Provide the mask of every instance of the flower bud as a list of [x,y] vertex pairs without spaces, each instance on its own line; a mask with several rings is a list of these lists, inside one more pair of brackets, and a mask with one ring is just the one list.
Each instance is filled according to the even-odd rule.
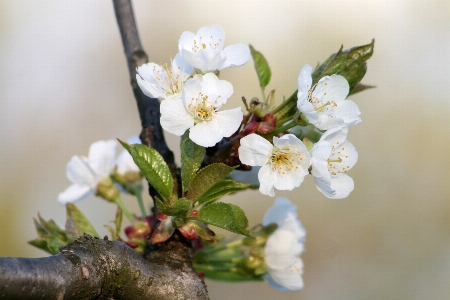
[[271,132],[275,130],[275,127],[265,122],[260,122],[258,127],[257,132],[261,134],[266,134]]
[[262,120],[264,121],[262,122],[265,122],[270,125],[275,126],[277,121],[277,117],[274,115],[269,113],[265,115]]
[[251,122],[253,123],[248,123],[241,134],[242,138],[243,137],[252,133],[255,133],[257,130],[259,126],[259,122]]
[[119,190],[118,189],[114,184],[111,178],[110,177],[106,177],[100,181],[97,185],[96,191],[96,195],[110,202],[111,202],[115,203],[120,194]]

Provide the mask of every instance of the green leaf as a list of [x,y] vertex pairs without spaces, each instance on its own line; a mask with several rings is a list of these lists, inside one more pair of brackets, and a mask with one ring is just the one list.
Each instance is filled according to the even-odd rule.
[[185,216],[188,211],[192,208],[193,204],[193,202],[185,198],[181,198],[177,200],[174,204],[170,205],[166,203],[161,201],[160,199],[156,198],[156,203],[157,207],[160,211],[166,215],[171,216]]
[[[258,78],[261,88],[263,89],[267,86],[270,81],[271,75],[271,71],[267,61],[263,55],[258,51],[254,49],[252,45],[249,45],[251,54],[254,62],[254,65]],[[265,98],[264,101],[266,100]]]
[[37,233],[40,238],[48,236],[49,234],[48,230],[35,219],[33,219],[34,223]]
[[58,253],[58,251],[55,252],[54,249],[53,249],[48,246],[48,242],[44,239],[43,238],[39,238],[27,242],[29,244],[38,248],[44,251],[53,255]]
[[170,199],[172,195],[173,183],[172,175],[168,166],[160,154],[156,150],[141,144],[130,145],[120,140],[119,141],[130,154],[138,167],[149,182],[161,196],[165,200]]
[[315,69],[312,75],[313,80],[313,84],[317,83],[322,77],[337,74],[346,78],[350,87],[349,91],[351,92],[357,85],[365,75],[367,69],[367,65],[366,61],[372,56],[374,49],[374,39],[371,43],[366,45],[355,47],[342,51],[342,45],[337,53],[332,54],[328,59]]
[[196,200],[201,204],[208,203],[218,199],[219,198],[226,195],[238,192],[238,191],[246,189],[252,186],[250,184],[237,182],[230,179],[226,179],[219,182],[214,185]]
[[34,222],[36,229],[39,238],[28,242],[30,244],[51,254],[55,254],[59,252],[59,247],[64,246],[68,243],[73,241],[73,238],[66,231],[62,229],[52,220],[45,221],[38,213],[38,220],[34,219]]
[[213,203],[206,206],[201,209],[198,214],[197,219],[198,220],[230,231],[252,237],[251,233],[248,229],[248,221],[243,210],[237,206],[233,204],[226,203],[220,202],[216,202],[218,203]]
[[205,148],[198,145],[193,142],[189,137],[189,132],[188,131],[182,136],[181,145],[181,172],[182,180],[183,192],[187,190],[190,184],[192,179],[197,171],[200,167],[204,157],[205,153]]
[[65,230],[61,229],[55,222],[54,220],[45,221],[38,213],[39,223],[48,231],[47,235],[56,237],[57,238],[66,243],[70,241],[67,234]]
[[99,234],[96,231],[92,225],[82,212],[73,204],[71,203],[66,203],[66,208],[67,220],[72,219],[79,231],[83,233],[86,233],[92,236],[97,237],[99,238]]
[[196,175],[192,180],[186,197],[190,200],[196,201],[199,197],[210,189],[214,185],[230,174],[236,167],[230,167],[222,163],[214,163],[203,168],[198,171]]

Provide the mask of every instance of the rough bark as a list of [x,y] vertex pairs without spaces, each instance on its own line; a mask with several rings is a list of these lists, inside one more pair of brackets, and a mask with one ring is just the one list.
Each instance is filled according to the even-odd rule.
[[[89,236],[82,236],[73,243],[61,248],[60,253],[51,257],[34,259],[24,258],[0,258],[0,299],[208,299],[204,284],[190,266],[192,258],[192,251],[187,247],[181,249],[176,241],[172,241],[160,247],[164,249],[164,261],[157,258],[162,254],[148,254],[159,259],[150,262],[122,242],[97,239]],[[178,251],[170,251],[173,247]]]

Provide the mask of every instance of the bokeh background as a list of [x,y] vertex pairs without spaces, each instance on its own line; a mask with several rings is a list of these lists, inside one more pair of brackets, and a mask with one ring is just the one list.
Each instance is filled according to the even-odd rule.
[[[182,0],[148,1],[133,1],[142,42],[152,62],[167,62],[177,51],[177,39],[184,30],[195,31],[202,26],[220,24],[226,32],[226,45],[242,42],[251,44],[265,55],[272,69],[272,78],[269,88],[275,88],[278,100],[293,93],[300,68],[306,63],[313,65],[325,59],[343,44],[345,48],[368,43],[375,37],[375,52],[363,82],[378,87],[350,97],[361,107],[363,123],[350,130],[348,138],[359,151],[359,161],[349,173],[355,181],[355,189],[346,200],[329,200],[317,191],[311,178],[307,178],[298,190],[277,194],[290,198],[298,207],[298,213],[307,231],[306,251],[302,256],[305,266],[305,289],[297,293],[280,293],[263,283],[246,283],[232,284],[207,281],[211,299],[450,299],[450,100],[450,0],[389,1],[385,0],[245,1]],[[100,139],[127,138],[140,132],[140,122],[129,84],[127,68],[111,1],[56,0],[50,1],[0,0],[0,256],[40,257],[47,254],[25,243],[36,237],[32,220],[39,213],[64,225],[66,209],[57,202],[57,197],[70,183],[65,174],[66,165],[73,154],[86,154],[91,143]],[[240,96],[252,97],[260,94],[256,76],[251,62],[243,67],[223,71],[221,77],[233,83],[235,91],[228,107],[240,105]],[[257,224],[274,200],[252,191],[224,199],[242,206],[248,214],[251,224]],[[103,226],[113,219],[115,208],[108,203],[92,197],[78,204],[102,235],[108,233]],[[167,133],[167,139],[178,155],[178,138]],[[138,213],[132,199],[125,198],[126,202]]]

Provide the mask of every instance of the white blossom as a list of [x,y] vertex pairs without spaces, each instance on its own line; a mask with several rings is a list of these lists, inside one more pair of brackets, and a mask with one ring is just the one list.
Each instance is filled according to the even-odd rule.
[[180,97],[186,80],[190,77],[194,69],[194,68],[185,62],[178,53],[172,61],[171,59],[171,67],[167,64],[157,64],[152,62],[142,65],[136,69],[137,71],[136,79],[139,86],[145,95],[152,98],[157,98],[161,100],[174,97]]
[[314,146],[311,152],[311,159],[312,169],[311,173],[314,177],[317,189],[323,193],[326,197],[334,199],[341,199],[347,197],[354,188],[354,183],[351,177],[346,174],[348,170],[352,168],[356,163],[358,158],[358,154],[354,146],[346,140],[348,128],[330,130],[324,133],[319,141]]
[[115,159],[117,142],[114,140],[109,140],[107,141],[100,141],[93,143],[90,147],[88,157],[82,156],[73,156],[67,166],[67,177],[74,183],[58,196],[58,201],[63,204],[80,201],[84,199],[95,192],[98,183],[104,178],[109,176],[115,165]]
[[172,101],[164,101],[161,105],[161,125],[167,131],[176,135],[181,136],[188,129],[190,129],[189,138],[197,144],[204,147],[212,147],[224,137],[228,137],[235,133],[241,124],[243,114],[240,107],[223,111],[218,111],[226,102],[233,92],[233,87],[228,81],[222,80],[212,73],[202,75],[196,75],[187,81],[184,88],[181,99],[175,99]]
[[[117,172],[118,174],[122,174],[122,175],[128,172],[140,172],[139,168],[135,163],[132,157],[127,150],[123,150],[116,160]],[[141,141],[138,135],[135,135],[128,139],[127,142],[129,144],[141,144]]]
[[179,39],[178,44],[179,52],[182,58],[189,64],[205,73],[224,69],[224,68],[240,66],[246,63],[250,58],[250,52],[249,47],[243,44],[237,44],[228,46],[222,50],[224,45],[225,35],[224,31],[219,25],[214,25],[210,27],[206,26],[199,29],[196,34],[188,31],[183,32]]
[[297,108],[308,118],[309,122],[319,129],[324,130],[340,127],[350,127],[358,124],[362,121],[359,116],[360,112],[358,106],[352,100],[345,100],[349,92],[349,85],[346,79],[342,76],[334,74],[330,76],[326,76],[320,79],[317,84],[312,87],[311,66],[305,65],[300,72],[298,79],[298,97]]
[[273,145],[268,141],[262,137],[256,134],[250,134],[240,140],[239,155],[240,161],[246,165],[255,166],[262,166],[258,173],[258,179],[260,183],[260,193],[274,197],[275,193],[275,189],[282,190],[291,190],[300,186],[308,172],[310,164],[310,155],[307,149],[301,141],[294,134],[286,134],[280,138],[276,137],[273,138]]
[[276,223],[278,227],[268,238],[264,249],[265,261],[268,272],[262,276],[266,282],[276,289],[284,292],[291,291],[298,291],[302,289],[304,284],[302,279],[303,265],[300,255],[304,250],[304,245],[306,232],[301,223],[297,218],[297,207],[291,203],[288,199],[282,198],[277,198],[273,206],[266,213],[263,220],[263,225],[266,226],[272,223]]

